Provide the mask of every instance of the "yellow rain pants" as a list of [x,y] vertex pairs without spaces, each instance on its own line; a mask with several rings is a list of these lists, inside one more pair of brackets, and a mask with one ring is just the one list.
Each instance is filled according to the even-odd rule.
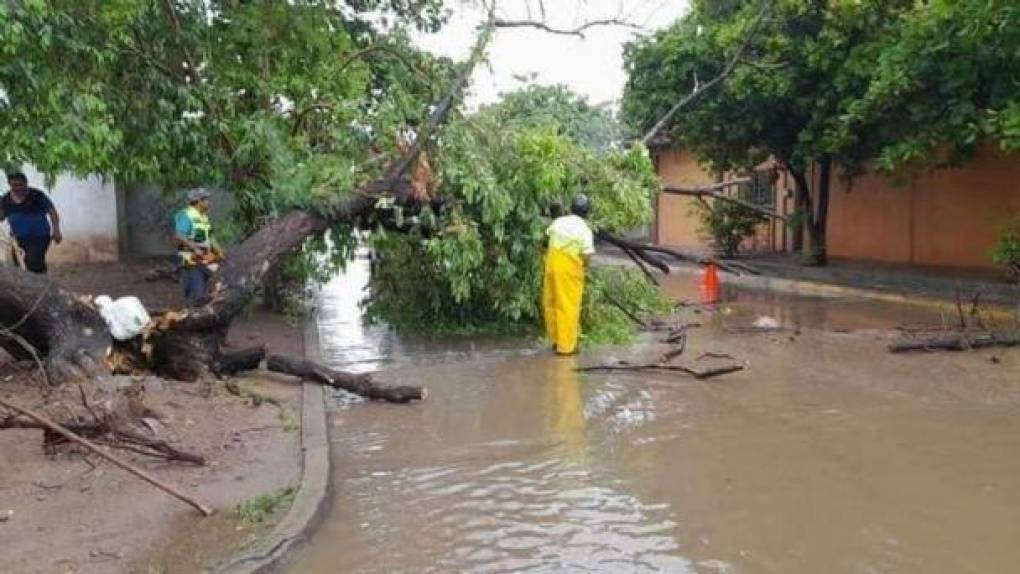
[[543,287],[543,314],[547,335],[555,343],[555,349],[558,354],[573,354],[576,350],[580,327],[579,323],[582,299],[585,284],[584,263],[580,255],[576,255],[561,249],[550,248],[546,254]]

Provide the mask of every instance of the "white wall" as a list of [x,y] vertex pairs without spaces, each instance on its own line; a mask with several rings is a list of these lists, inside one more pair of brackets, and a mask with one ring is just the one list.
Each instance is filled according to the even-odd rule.
[[[48,262],[80,262],[117,261],[119,249],[118,242],[117,203],[113,180],[103,180],[97,176],[91,176],[83,180],[67,176],[58,177],[51,188],[47,186],[44,176],[27,164],[23,169],[29,180],[29,185],[47,192],[61,217],[63,241],[60,245],[53,245],[47,257]],[[6,182],[4,181],[4,193],[6,193]]]

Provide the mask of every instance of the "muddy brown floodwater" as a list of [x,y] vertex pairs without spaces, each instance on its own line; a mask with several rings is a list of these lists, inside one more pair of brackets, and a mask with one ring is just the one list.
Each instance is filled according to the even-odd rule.
[[[800,298],[732,291],[717,312],[689,317],[700,323],[682,360],[690,361],[707,351],[727,353],[746,363],[746,371],[704,382],[669,375],[576,373],[576,365],[657,357],[665,348],[651,339],[634,347],[583,352],[578,358],[555,358],[538,344],[485,340],[418,340],[396,337],[382,328],[362,328],[355,303],[368,275],[363,261],[323,290],[319,327],[323,357],[333,365],[382,371],[387,380],[421,383],[430,388],[429,400],[414,406],[336,402],[331,419],[334,498],[329,517],[289,568],[294,573],[516,571],[555,572],[824,573],[1011,573],[1020,571],[1020,351],[898,356],[883,350],[895,326],[940,320],[929,310],[854,300]],[[783,329],[765,334],[748,328],[760,314],[777,318]],[[691,298],[690,278],[680,277],[665,287],[674,295]]]

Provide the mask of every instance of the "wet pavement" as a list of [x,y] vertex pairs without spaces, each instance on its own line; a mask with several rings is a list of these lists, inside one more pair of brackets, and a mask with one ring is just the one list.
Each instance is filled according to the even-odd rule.
[[[291,572],[490,572],[995,573],[1020,570],[1020,350],[901,356],[884,351],[895,327],[947,321],[930,310],[883,303],[729,291],[715,310],[685,309],[684,318],[693,323],[688,350],[675,362],[692,365],[703,352],[726,353],[747,367],[739,373],[702,381],[666,373],[577,373],[575,367],[624,360],[649,362],[669,348],[650,335],[641,345],[587,351],[574,358],[555,358],[539,343],[482,339],[430,340],[397,337],[382,327],[362,327],[356,303],[368,274],[362,261],[322,291],[319,331],[323,360],[348,369],[379,370],[381,380],[419,383],[429,387],[429,400],[417,405],[358,404],[341,396],[333,406],[331,435],[334,471],[332,511],[307,548],[293,559]],[[677,299],[695,299],[698,291],[684,277],[665,286]],[[782,328],[767,333],[750,327],[763,314],[775,318]]]

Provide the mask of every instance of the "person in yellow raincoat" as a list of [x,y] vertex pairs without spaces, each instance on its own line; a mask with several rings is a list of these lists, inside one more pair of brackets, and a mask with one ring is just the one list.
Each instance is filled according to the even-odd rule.
[[554,344],[554,351],[562,356],[576,353],[580,326],[580,314],[585,281],[585,267],[588,259],[595,253],[593,231],[585,220],[590,210],[590,200],[584,195],[579,195],[572,200],[571,214],[556,218],[547,230],[548,249],[546,254],[542,297],[543,315],[547,334]]

